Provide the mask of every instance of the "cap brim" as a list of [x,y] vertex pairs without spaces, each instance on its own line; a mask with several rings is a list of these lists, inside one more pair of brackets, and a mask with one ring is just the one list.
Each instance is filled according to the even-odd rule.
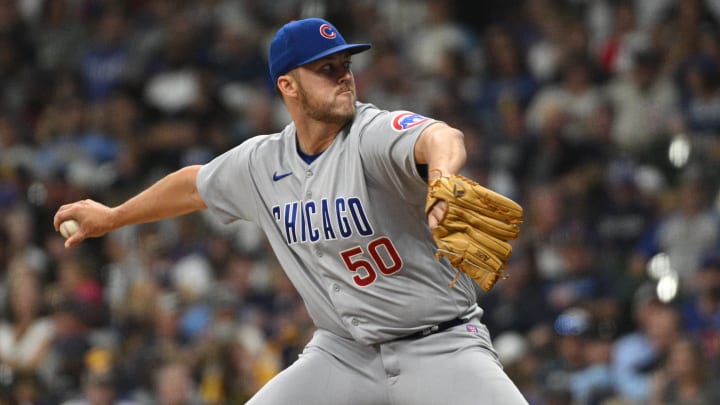
[[318,60],[327,56],[337,53],[345,51],[350,51],[352,55],[362,52],[371,48],[371,44],[344,44],[326,50],[312,57],[297,64],[297,66],[301,66]]

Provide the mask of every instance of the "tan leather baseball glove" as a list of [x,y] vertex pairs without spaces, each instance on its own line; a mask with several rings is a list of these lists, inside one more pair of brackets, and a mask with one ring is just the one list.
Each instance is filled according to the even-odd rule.
[[[436,258],[446,257],[455,268],[467,274],[477,282],[484,291],[489,291],[502,275],[502,271],[512,251],[509,241],[518,237],[523,219],[523,210],[521,206],[509,198],[487,188],[461,175],[438,177],[430,182],[426,205],[426,215],[439,200],[446,201],[447,207],[444,215],[432,232],[438,248]],[[457,279],[457,275],[450,285],[452,287]]]

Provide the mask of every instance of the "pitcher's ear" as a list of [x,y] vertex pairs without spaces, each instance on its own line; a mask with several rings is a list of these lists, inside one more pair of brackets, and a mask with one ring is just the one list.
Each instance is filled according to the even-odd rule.
[[297,83],[294,77],[289,74],[281,75],[278,79],[277,84],[277,88],[279,93],[284,96],[294,97],[297,92]]

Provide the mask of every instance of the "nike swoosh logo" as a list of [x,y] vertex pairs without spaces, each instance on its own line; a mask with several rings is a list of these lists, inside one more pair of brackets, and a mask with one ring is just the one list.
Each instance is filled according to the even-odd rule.
[[273,181],[278,181],[292,174],[292,172],[285,173],[281,174],[279,174],[276,172],[274,172],[273,177]]

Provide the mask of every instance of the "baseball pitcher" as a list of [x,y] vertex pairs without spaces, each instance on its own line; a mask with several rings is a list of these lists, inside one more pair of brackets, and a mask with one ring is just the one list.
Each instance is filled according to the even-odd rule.
[[492,346],[489,332],[481,321],[482,310],[476,303],[476,284],[488,291],[499,278],[511,251],[509,242],[518,235],[523,210],[514,202],[458,174],[467,160],[462,133],[445,123],[408,111],[388,111],[358,101],[351,66],[352,55],[370,48],[369,44],[348,44],[332,23],[314,17],[288,23],[279,30],[269,46],[270,75],[293,120],[279,133],[253,137],[202,166],[189,166],[174,172],[119,206],[109,207],[89,199],[62,206],[53,220],[56,230],[67,220],[77,221],[77,231],[66,239],[67,248],[129,224],[151,222],[207,208],[226,224],[240,219],[254,221],[263,229],[280,263],[305,303],[318,330],[295,363],[275,377],[250,400],[249,404],[376,404],[410,405],[467,404],[528,404],[502,369]]

